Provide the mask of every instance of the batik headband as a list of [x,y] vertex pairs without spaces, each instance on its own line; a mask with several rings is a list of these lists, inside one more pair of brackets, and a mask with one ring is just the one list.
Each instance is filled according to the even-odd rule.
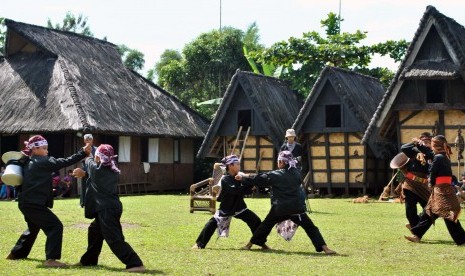
[[107,144],[101,144],[97,149],[95,153],[95,155],[99,157],[100,159],[100,165],[106,166],[110,166],[112,171],[117,172],[115,173],[120,173],[120,170],[117,168],[115,160],[114,160],[117,156],[118,155],[114,155],[114,151],[112,146]]
[[235,155],[231,155],[227,156],[220,161],[225,165],[228,165],[236,163],[239,163],[240,161],[240,159]]
[[292,167],[296,168],[296,164],[299,162],[295,159],[290,151],[281,151],[278,156],[278,161],[282,161],[286,164],[289,164],[289,169]]
[[48,145],[48,144],[47,140],[43,139],[44,140],[40,140],[33,142],[24,142],[27,143],[26,146],[27,148],[31,149],[35,147],[49,146]]

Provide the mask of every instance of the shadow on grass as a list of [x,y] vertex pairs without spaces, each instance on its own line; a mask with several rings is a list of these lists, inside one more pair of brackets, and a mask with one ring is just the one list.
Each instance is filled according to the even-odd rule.
[[263,250],[258,248],[254,249],[246,250],[238,248],[237,249],[233,249],[229,248],[230,249],[223,248],[225,249],[217,248],[208,248],[209,250],[228,251],[234,250],[235,251],[251,252],[263,254],[271,254],[292,255],[299,255],[317,257],[347,257],[350,255],[343,254],[339,254],[339,253],[332,255],[327,255],[321,252],[310,252],[304,251],[306,252],[296,251],[289,251],[278,249]]
[[[84,272],[84,270],[95,271],[95,272],[99,271],[101,272],[105,270],[107,271],[118,272],[125,272],[126,269],[122,268],[119,268],[111,267],[103,265],[89,266],[73,265],[69,265],[69,266],[62,268],[58,268],[61,269],[65,270],[72,269],[76,269],[81,271]],[[150,269],[146,269],[144,273],[136,273],[139,274],[152,274],[150,275],[157,274],[165,274],[163,271],[159,270]],[[37,266],[37,268],[46,269],[52,269],[48,267],[45,267],[42,262],[41,264]],[[34,260],[34,261],[38,261],[43,262],[39,260]],[[51,268],[54,269],[56,268]]]
[[422,240],[421,243],[424,244],[435,244],[452,245],[456,245],[455,242],[448,240]]
[[316,211],[312,210],[309,214],[308,212],[306,213],[310,216],[313,214],[322,214],[329,215],[333,215],[336,213],[330,212],[326,212]]

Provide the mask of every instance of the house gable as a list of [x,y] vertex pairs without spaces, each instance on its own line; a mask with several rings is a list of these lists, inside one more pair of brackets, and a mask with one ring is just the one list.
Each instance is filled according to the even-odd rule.
[[301,132],[306,133],[317,133],[340,132],[352,132],[361,131],[364,129],[357,120],[353,113],[347,106],[341,98],[336,92],[333,85],[330,80],[327,80],[318,94],[308,116],[304,122],[302,127]]
[[452,59],[447,50],[445,46],[445,42],[439,34],[434,24],[433,23],[430,27],[424,40],[420,47],[413,63],[420,61],[431,60],[443,61],[447,61],[452,62]]
[[393,122],[397,117],[391,112],[402,108],[419,109],[441,110],[448,106],[463,107],[463,97],[453,98],[458,95],[456,88],[460,91],[464,91],[463,82],[465,75],[465,71],[460,68],[465,68],[465,45],[464,40],[465,28],[452,19],[447,17],[440,13],[432,6],[428,6],[416,33],[398,70],[390,86],[384,95],[363,137],[364,142],[389,141],[393,139],[396,126]]

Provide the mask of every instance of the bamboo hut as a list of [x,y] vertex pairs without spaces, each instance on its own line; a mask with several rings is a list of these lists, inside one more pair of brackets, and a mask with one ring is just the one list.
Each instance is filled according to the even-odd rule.
[[293,123],[303,102],[298,93],[290,89],[287,84],[278,79],[262,75],[238,70],[232,78],[226,92],[197,154],[198,158],[210,157],[218,159],[232,153],[239,155],[242,151],[241,165],[243,171],[248,172],[268,171],[276,167],[276,154],[284,139],[285,132]]
[[194,161],[194,142],[204,136],[208,126],[207,121],[176,98],[135,72],[126,68],[123,64],[116,45],[105,41],[69,32],[60,31],[13,21],[5,20],[7,32],[4,56],[0,61],[0,143],[0,151],[20,150],[23,141],[33,134],[43,134],[49,141],[49,155],[60,157],[69,155],[82,145],[82,133],[94,133],[94,144],[108,143],[114,146],[119,156],[118,161],[121,171],[120,184],[144,183],[144,189],[150,191],[187,189],[193,181]]
[[[442,14],[432,6],[428,6],[421,20],[418,28],[393,81],[383,97],[363,137],[364,142],[377,144],[377,155],[391,158],[400,148],[401,144],[410,142],[413,137],[417,137],[420,133],[426,131],[445,135],[451,145],[461,137],[460,133],[465,124],[465,28],[454,20]],[[453,165],[457,165],[457,157],[461,155],[454,154]]]
[[293,126],[296,132],[300,134],[300,140],[307,151],[308,165],[308,185],[321,192],[325,191],[330,194],[336,194],[360,192],[366,193],[367,189],[375,193],[384,185],[385,161],[375,158],[370,145],[360,144],[363,134],[384,93],[384,88],[378,79],[343,69],[327,66],[321,73],[305,102]]

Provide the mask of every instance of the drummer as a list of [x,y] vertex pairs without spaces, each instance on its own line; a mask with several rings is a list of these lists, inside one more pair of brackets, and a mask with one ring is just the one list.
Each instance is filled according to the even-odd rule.
[[428,180],[427,178],[429,166],[434,156],[431,147],[431,141],[432,135],[427,132],[423,132],[420,136],[412,139],[412,142],[402,145],[401,150],[410,160],[400,169],[404,176],[403,182],[397,188],[396,190],[400,195],[401,202],[405,202],[406,215],[408,222],[406,226],[409,230],[419,222],[419,215],[417,209],[418,202],[424,210],[431,193],[428,184]]

